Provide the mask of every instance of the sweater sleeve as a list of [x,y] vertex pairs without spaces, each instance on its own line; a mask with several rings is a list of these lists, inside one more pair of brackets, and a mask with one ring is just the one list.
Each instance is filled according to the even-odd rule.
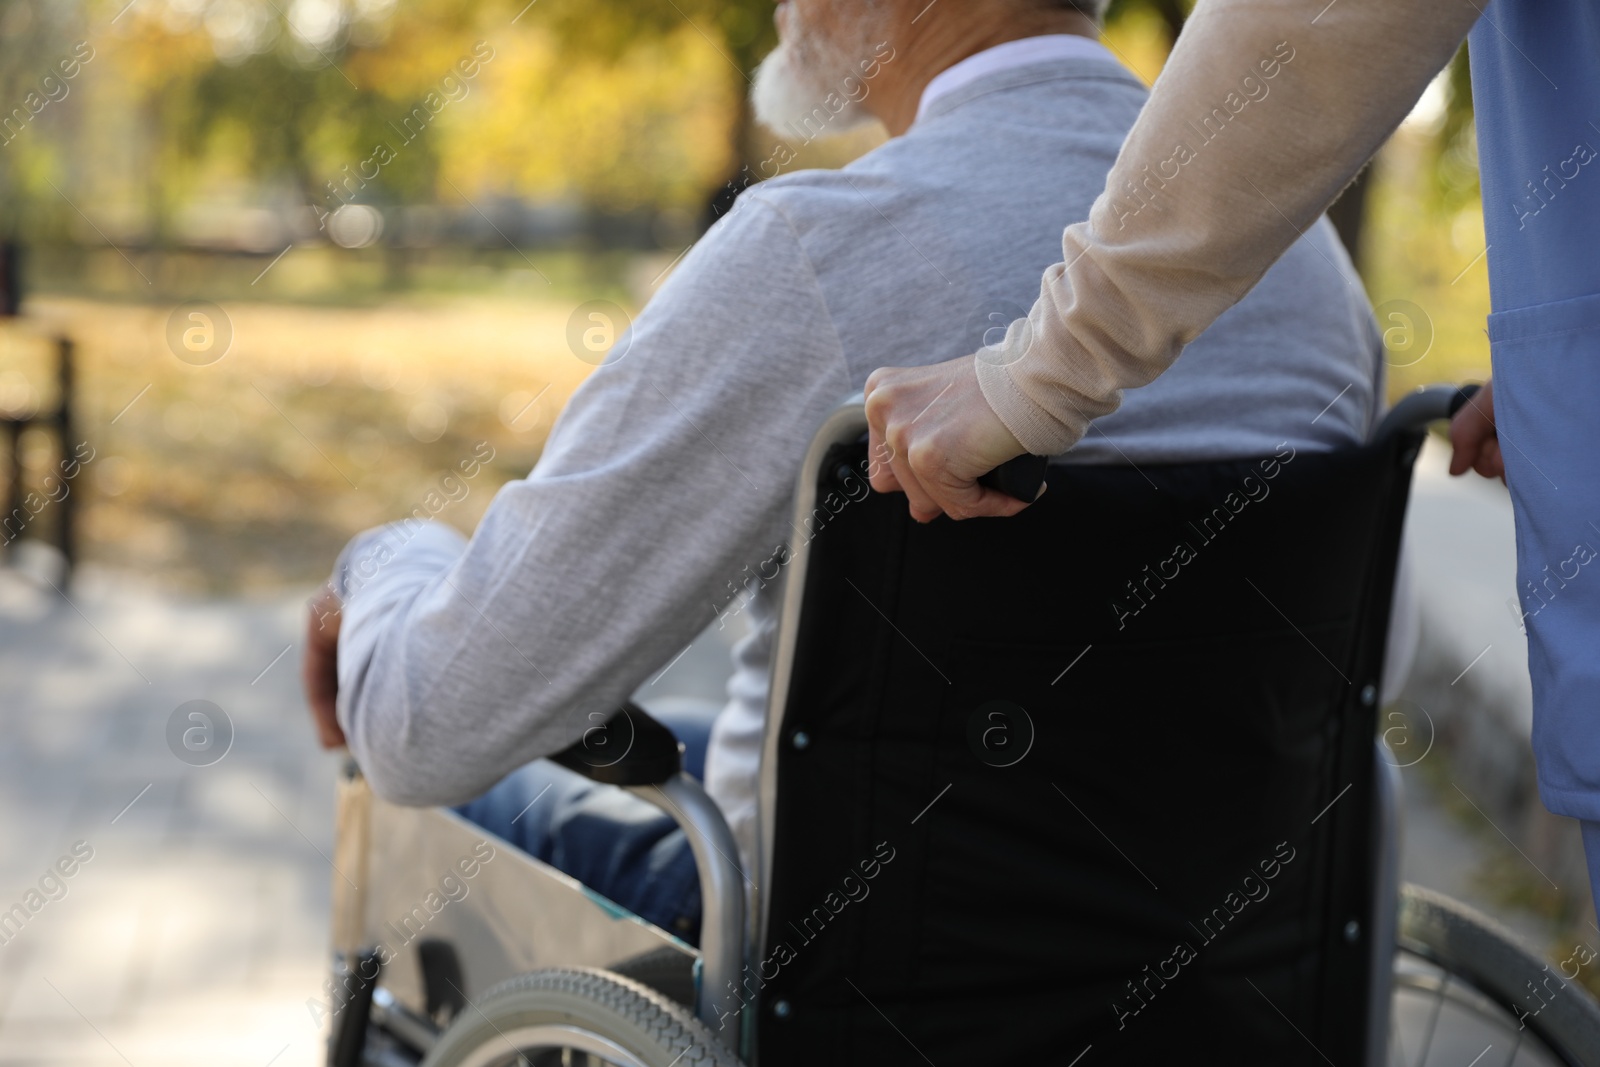
[[421,805],[467,801],[522,764],[562,749],[604,720],[707,625],[764,565],[781,565],[788,510],[805,447],[821,417],[851,389],[840,347],[808,257],[783,211],[750,192],[693,249],[563,411],[533,472],[499,490],[470,540],[430,521],[392,525],[359,537],[343,556],[335,581],[348,595],[339,642],[339,720],[375,792],[395,802]]
[[1433,75],[1447,63],[1480,12],[1467,0],[1202,0],[1185,28],[1086,221],[1070,226],[1063,235],[1063,260],[1047,271],[1029,318],[1014,321],[1002,343],[979,352],[977,373],[985,399],[1022,445],[1034,454],[1055,455],[1071,449],[1092,420],[1118,408],[1123,390],[1148,383],[1169,367],[1187,344],[1244,295],[1319,215],[1405,116]]

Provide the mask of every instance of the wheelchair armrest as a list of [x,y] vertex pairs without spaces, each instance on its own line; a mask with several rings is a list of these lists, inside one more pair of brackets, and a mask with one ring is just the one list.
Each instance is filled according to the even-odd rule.
[[550,757],[553,762],[595,781],[618,786],[662,785],[682,770],[681,745],[671,730],[630,701],[603,723],[589,728],[577,742]]
[[600,783],[622,786],[666,812],[682,829],[693,854],[703,904],[700,950],[701,979],[696,994],[695,1010],[701,1021],[718,1030],[739,1013],[726,1011],[724,988],[732,990],[744,961],[745,900],[738,846],[721,810],[697,781],[682,772],[682,747],[673,732],[631,701],[602,724],[590,728],[579,741],[549,758],[557,764]]

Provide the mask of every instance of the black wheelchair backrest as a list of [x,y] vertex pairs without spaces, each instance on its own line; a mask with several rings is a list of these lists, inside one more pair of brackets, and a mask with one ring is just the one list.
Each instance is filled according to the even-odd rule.
[[866,493],[864,445],[839,445],[819,467],[827,521],[810,542],[793,642],[778,731],[764,937],[744,981],[760,992],[758,1051],[762,1067],[826,1063],[1113,1063],[1210,1062],[1357,1064],[1363,1055],[1373,908],[1373,742],[1377,694],[1400,531],[1420,432],[1405,429],[1364,447],[1319,454],[1285,444],[1272,455],[1234,461],[1116,468],[1052,465],[1047,494],[1015,520],[910,522],[903,498]]

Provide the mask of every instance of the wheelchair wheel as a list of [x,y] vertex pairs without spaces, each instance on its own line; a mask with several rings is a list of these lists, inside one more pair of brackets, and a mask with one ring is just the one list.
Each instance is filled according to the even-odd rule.
[[696,993],[693,960],[676,948],[661,948],[611,965],[609,969],[612,973],[631,979],[650,988],[681,1005],[693,1005]]
[[1438,1063],[1479,1067],[1535,1067],[1600,1064],[1600,1007],[1583,988],[1518,944],[1508,932],[1475,910],[1440,894],[1407,884],[1401,894],[1391,1019],[1389,1061],[1392,1067],[1427,1067]]
[[742,1067],[741,1063],[688,1009],[637,982],[598,969],[562,968],[537,971],[514,978],[490,990],[478,1004],[464,1007],[423,1062],[422,1067],[715,1067]]

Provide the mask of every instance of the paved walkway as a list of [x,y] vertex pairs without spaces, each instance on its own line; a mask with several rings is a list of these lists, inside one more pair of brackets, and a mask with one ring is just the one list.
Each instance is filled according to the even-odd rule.
[[[322,1062],[322,1037],[305,1005],[325,977],[333,759],[315,748],[304,715],[297,682],[302,592],[255,600],[191,601],[140,588],[135,578],[83,573],[68,602],[12,572],[0,570],[0,828],[0,912],[44,886],[25,925],[0,947],[0,1067],[43,1065],[162,1067],[311,1067]],[[1406,771],[1409,802],[1404,875],[1475,902],[1538,938],[1540,924],[1500,909],[1476,889],[1473,875],[1490,854],[1437,805],[1421,772]],[[222,708],[235,731],[228,753],[211,766],[190,766],[168,746],[168,722],[176,708],[198,699]],[[679,660],[652,688],[652,694],[716,695],[726,662],[722,636],[716,634]],[[1436,557],[1453,571],[1474,564],[1463,538],[1484,511],[1433,508],[1438,479],[1425,479],[1418,494],[1429,544],[1442,535],[1462,550],[1462,558]],[[1497,644],[1472,671],[1515,684],[1513,649],[1470,632],[1455,671],[1487,640]],[[93,855],[58,884],[46,871],[78,844]],[[1440,570],[1424,567],[1424,599],[1434,594]],[[1485,607],[1461,603],[1464,627]]]
[[[77,850],[92,857],[34,899],[43,903],[0,948],[0,1067],[44,1065],[163,1067],[312,1067],[323,1062],[323,1038],[306,1005],[326,976],[333,782],[337,761],[313,742],[298,688],[304,591],[258,600],[188,601],[141,588],[127,577],[84,572],[65,602],[47,587],[0,568],[0,853],[0,911],[22,903],[57,860]],[[207,767],[179,760],[168,743],[168,721],[180,704],[207,700],[223,710],[235,733],[226,755]],[[651,696],[718,695],[728,667],[726,637],[718,634],[692,648],[649,688]]]
[[[54,894],[0,950],[0,1063],[181,1067],[188,1064],[305,1067],[321,1062],[320,1034],[304,1004],[323,979],[333,761],[315,749],[297,701],[299,597],[224,603],[179,601],[85,574],[68,602],[5,571],[0,574],[0,813],[0,909],[21,902],[42,882]],[[198,698],[216,703],[233,723],[232,748],[212,766],[189,766],[168,749],[166,723],[177,706]],[[45,872],[77,844],[93,856],[64,881],[64,896]]]

